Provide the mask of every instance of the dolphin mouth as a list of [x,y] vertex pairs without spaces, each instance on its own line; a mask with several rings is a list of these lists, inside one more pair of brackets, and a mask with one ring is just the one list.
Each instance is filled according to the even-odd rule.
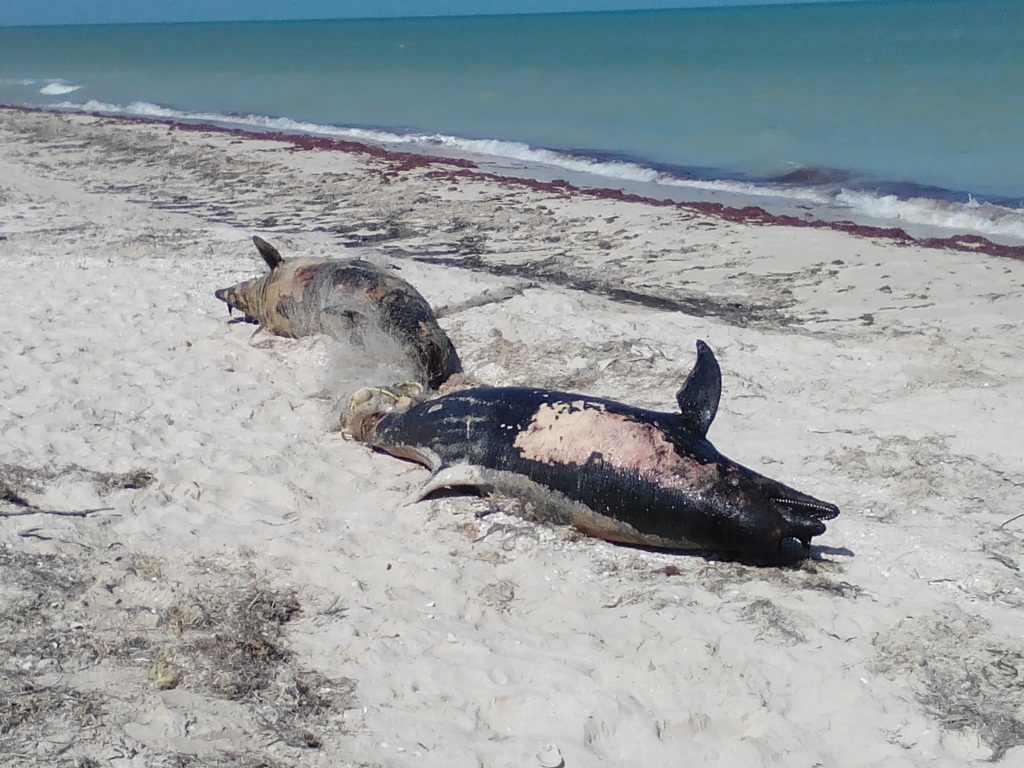
[[809,550],[811,539],[826,532],[825,521],[837,517],[840,513],[839,508],[832,504],[809,497],[799,497],[775,495],[770,497],[770,501],[781,515],[784,521],[777,544],[782,555],[804,556]]
[[217,289],[214,294],[216,298],[226,303],[228,307],[229,315],[233,309],[240,309],[240,307],[236,307],[233,302],[228,289],[224,288],[225,289]]
[[832,520],[840,514],[839,508],[832,504],[815,500],[809,500],[778,497],[769,499],[774,503],[787,508],[798,515],[808,517],[818,521]]
[[259,324],[259,320],[250,314],[244,304],[235,297],[231,288],[223,288],[215,291],[214,294],[216,298],[224,302],[227,306],[229,317],[233,317],[233,311],[238,311],[242,314],[241,318],[233,320],[233,322],[241,322],[253,324]]

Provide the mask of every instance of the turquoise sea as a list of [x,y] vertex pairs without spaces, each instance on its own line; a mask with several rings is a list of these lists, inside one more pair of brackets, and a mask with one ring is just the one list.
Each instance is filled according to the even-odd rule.
[[534,173],[684,200],[740,198],[774,208],[805,208],[826,217],[948,227],[1011,242],[1024,242],[1024,5],[1019,0],[895,0],[878,2],[632,12],[373,20],[113,26],[0,28],[0,103],[206,122],[396,142],[406,148],[488,155],[527,174]]

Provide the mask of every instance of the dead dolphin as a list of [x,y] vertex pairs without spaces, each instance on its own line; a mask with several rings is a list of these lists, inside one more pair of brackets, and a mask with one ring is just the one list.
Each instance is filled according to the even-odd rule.
[[838,508],[750,470],[720,454],[705,436],[720,404],[721,372],[712,350],[698,340],[696,365],[677,394],[679,413],[641,409],[610,400],[569,393],[529,388],[483,388],[466,390],[420,403],[369,387],[354,394],[345,429],[349,435],[387,453],[422,463],[434,472],[419,498],[444,487],[471,486],[529,500],[542,519],[571,525],[585,533],[614,542],[676,550],[711,551],[769,563],[792,558],[799,541],[799,556],[808,554],[810,540],[826,531],[825,521],[839,514]]
[[268,275],[215,291],[215,296],[250,320],[278,336],[297,337],[318,333],[347,334],[375,324],[398,341],[404,347],[419,370],[421,381],[435,388],[462,367],[453,344],[438,324],[430,305],[413,286],[390,271],[362,259],[338,260],[312,257],[284,259],[274,247],[256,235],[252,240],[271,270]]

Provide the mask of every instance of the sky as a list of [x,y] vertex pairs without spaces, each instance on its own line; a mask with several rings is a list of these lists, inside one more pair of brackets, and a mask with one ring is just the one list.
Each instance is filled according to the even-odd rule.
[[[795,0],[34,0],[0,0],[0,26],[167,22],[176,22],[387,17],[552,12],[593,11],[711,6],[778,4]],[[847,2],[853,0],[824,0],[828,2]]]

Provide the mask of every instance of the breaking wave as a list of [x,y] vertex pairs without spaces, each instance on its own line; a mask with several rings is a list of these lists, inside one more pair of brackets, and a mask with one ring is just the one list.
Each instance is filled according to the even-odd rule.
[[40,89],[39,93],[46,95],[56,96],[69,94],[80,89],[83,86],[77,85],[68,85],[58,81],[49,83]]

